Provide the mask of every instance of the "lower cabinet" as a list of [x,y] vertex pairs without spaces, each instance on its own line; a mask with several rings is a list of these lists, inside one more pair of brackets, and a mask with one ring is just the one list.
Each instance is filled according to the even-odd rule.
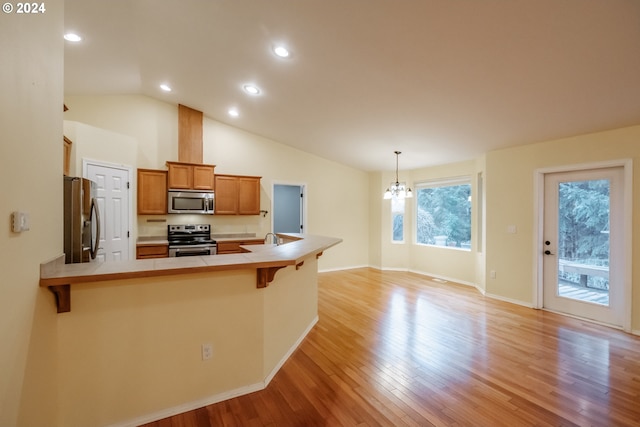
[[217,253],[219,254],[240,253],[244,251],[239,247],[245,245],[263,244],[265,240],[261,239],[253,239],[249,240],[245,240],[223,241],[217,241]]
[[136,259],[164,258],[169,256],[169,250],[167,244],[162,244],[154,245],[151,244],[147,245],[136,245]]

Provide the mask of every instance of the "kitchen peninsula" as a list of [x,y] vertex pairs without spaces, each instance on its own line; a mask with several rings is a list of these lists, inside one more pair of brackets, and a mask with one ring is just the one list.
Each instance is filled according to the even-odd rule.
[[[115,262],[42,265],[40,287],[67,286],[73,303],[69,311],[58,315],[57,322],[61,392],[66,396],[64,425],[73,426],[99,425],[120,426],[138,425],[265,388],[318,320],[318,257],[326,250],[340,243],[342,239],[302,234],[278,234],[284,244],[242,246],[246,252],[233,254],[149,259]],[[100,411],[96,410],[95,402],[100,402]]]
[[304,263],[304,259],[312,256],[319,257],[323,251],[341,242],[341,239],[327,237],[296,234],[278,234],[284,243],[279,245],[248,245],[243,247],[244,253],[235,254],[174,258],[151,259],[113,262],[95,262],[75,264],[64,264],[64,256],[41,265],[40,286],[49,288],[56,296],[56,302],[59,313],[70,311],[70,286],[101,281],[113,281],[136,278],[199,273],[239,269],[256,269],[257,273],[256,288],[264,288],[272,281],[277,270],[293,264],[298,268]]

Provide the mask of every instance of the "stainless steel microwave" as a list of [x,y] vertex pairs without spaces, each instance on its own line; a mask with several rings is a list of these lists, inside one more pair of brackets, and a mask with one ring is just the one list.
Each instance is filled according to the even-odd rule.
[[214,214],[214,192],[208,192],[184,190],[168,190],[168,213],[189,214]]

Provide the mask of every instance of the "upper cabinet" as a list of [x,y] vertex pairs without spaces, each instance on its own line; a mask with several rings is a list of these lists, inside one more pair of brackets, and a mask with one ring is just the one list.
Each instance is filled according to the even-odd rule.
[[179,162],[166,162],[168,169],[168,188],[173,189],[200,190],[207,190],[212,191],[214,188],[214,169],[215,165],[198,164]]
[[225,175],[215,174],[215,215],[258,215],[260,212],[260,183],[261,177],[249,176]]
[[71,156],[72,146],[72,141],[65,136],[63,136],[63,173],[66,177],[70,175]]
[[167,214],[167,171],[146,169],[137,169],[137,198],[138,214],[159,215]]

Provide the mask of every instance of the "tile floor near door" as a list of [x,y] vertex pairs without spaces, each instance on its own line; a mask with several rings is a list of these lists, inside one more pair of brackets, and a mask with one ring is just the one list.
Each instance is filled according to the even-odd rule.
[[385,272],[367,268],[319,274],[319,321],[264,391],[257,392],[152,423],[147,426],[469,426],[640,426],[640,338],[617,330],[544,311],[532,309],[484,297],[473,288],[451,283],[440,283],[412,273]]

